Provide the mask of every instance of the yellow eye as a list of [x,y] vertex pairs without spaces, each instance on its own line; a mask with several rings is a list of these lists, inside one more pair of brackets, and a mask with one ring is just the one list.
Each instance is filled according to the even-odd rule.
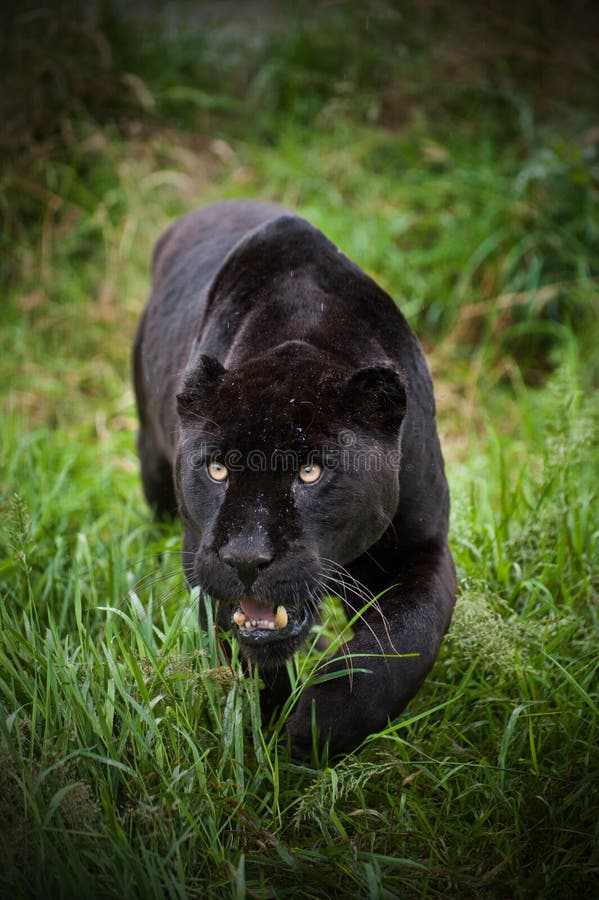
[[298,474],[301,481],[306,484],[313,484],[317,482],[321,476],[322,472],[322,467],[317,463],[310,463],[301,466]]
[[208,464],[208,474],[215,482],[222,482],[226,480],[228,476],[228,471],[225,465],[217,461],[213,461]]

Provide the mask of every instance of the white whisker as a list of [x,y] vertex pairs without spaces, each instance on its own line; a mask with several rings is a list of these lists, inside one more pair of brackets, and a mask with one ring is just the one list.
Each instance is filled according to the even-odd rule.
[[366,606],[371,607],[380,617],[389,644],[395,653],[398,652],[394,645],[392,640],[388,621],[381,608],[380,604],[373,593],[341,565],[329,559],[324,558],[320,560],[325,564],[322,570],[323,577],[332,586],[336,585],[342,588],[343,594],[341,598],[350,610],[362,618],[374,637],[384,656],[385,653],[382,644],[371,625],[364,617],[360,610],[355,607],[349,600],[348,593],[352,594]]

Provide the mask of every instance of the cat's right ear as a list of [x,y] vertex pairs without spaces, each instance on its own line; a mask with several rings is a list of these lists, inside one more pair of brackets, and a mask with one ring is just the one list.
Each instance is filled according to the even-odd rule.
[[212,399],[216,390],[226,371],[217,359],[211,356],[202,354],[186,372],[183,381],[182,387],[176,398],[178,412],[181,419],[197,419],[203,412]]
[[395,432],[399,430],[407,410],[407,390],[405,376],[389,366],[379,365],[360,369],[352,375],[345,386],[344,400],[351,414],[357,422],[373,429],[378,429],[389,432]]

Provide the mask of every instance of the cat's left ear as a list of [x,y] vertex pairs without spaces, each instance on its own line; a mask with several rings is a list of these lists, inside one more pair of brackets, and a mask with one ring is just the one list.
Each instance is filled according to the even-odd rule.
[[209,355],[201,354],[192,366],[186,371],[180,392],[176,396],[178,413],[181,420],[197,420],[203,414],[205,409],[213,399],[214,394],[226,371],[217,359]]
[[398,431],[405,416],[407,407],[407,388],[404,376],[389,366],[374,366],[358,370],[347,381],[344,394],[345,404],[351,416],[361,425],[390,432]]

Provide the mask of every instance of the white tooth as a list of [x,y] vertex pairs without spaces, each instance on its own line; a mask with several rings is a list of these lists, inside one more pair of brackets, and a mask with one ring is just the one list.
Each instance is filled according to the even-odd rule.
[[275,619],[277,628],[282,629],[286,627],[288,623],[288,614],[286,609],[282,604],[277,607]]
[[242,610],[238,610],[234,613],[233,618],[234,622],[241,628],[245,626],[247,621],[247,616]]

